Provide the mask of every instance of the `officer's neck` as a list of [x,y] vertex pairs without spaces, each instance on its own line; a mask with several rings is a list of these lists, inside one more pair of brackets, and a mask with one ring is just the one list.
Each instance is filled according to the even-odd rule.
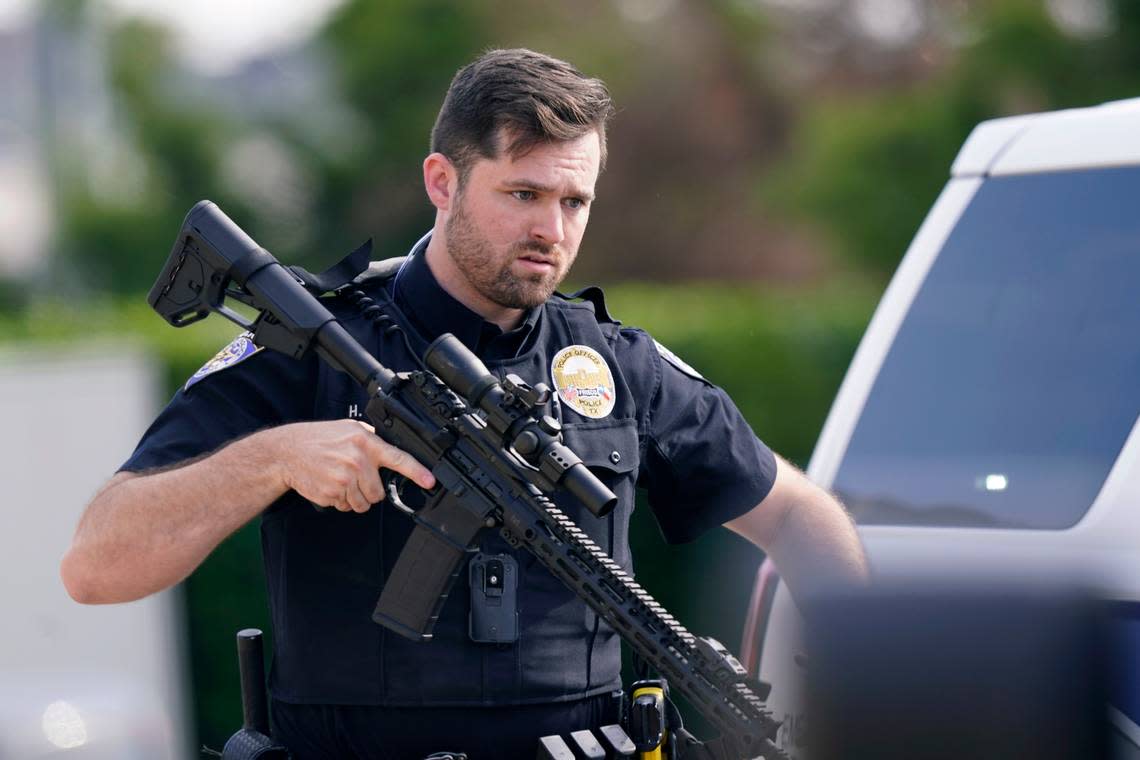
[[441,288],[460,303],[486,320],[496,325],[504,332],[508,332],[519,326],[523,320],[526,312],[522,309],[505,307],[488,299],[477,291],[446,250],[446,239],[437,228],[428,244],[424,255],[429,269]]

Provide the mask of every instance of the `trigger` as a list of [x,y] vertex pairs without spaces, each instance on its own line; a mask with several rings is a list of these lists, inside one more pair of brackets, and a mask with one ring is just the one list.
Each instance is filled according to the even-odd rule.
[[400,495],[404,485],[408,482],[408,479],[401,475],[391,475],[386,479],[384,479],[384,486],[388,501],[395,507],[410,516],[414,516],[415,511],[404,503]]

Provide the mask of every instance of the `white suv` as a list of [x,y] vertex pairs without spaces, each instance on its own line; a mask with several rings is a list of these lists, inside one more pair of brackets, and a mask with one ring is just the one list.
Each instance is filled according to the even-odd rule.
[[[1121,604],[1114,605],[1133,666],[1140,661],[1140,133],[1140,98],[1094,107],[992,120],[975,127],[953,164],[950,180],[919,230],[870,323],[826,421],[807,472],[815,482],[838,493],[854,514],[877,578],[896,578],[932,571],[944,577],[994,571],[1004,579],[1079,575]],[[779,740],[795,755],[805,722],[797,689],[798,612],[767,566],[759,578],[741,659],[774,686],[770,704],[785,723]],[[1140,744],[1140,689],[1134,684],[1116,699],[1111,712],[1117,743],[1136,752]]]

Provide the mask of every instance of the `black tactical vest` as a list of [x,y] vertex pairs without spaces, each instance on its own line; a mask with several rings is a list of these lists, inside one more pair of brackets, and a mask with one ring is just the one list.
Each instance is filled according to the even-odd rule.
[[[515,704],[572,700],[620,688],[620,651],[618,635],[523,549],[513,549],[493,530],[479,536],[483,554],[512,554],[518,563],[519,640],[511,644],[474,643],[469,635],[469,594],[465,569],[446,602],[430,643],[414,643],[373,623],[370,617],[383,583],[412,529],[412,520],[383,502],[362,515],[315,509],[292,492],[266,511],[261,528],[275,639],[275,660],[271,684],[274,697],[290,702],[402,706]],[[587,346],[603,356],[615,383],[613,411],[601,419],[590,419],[561,404],[565,443],[619,496],[619,506],[603,519],[564,499],[559,504],[624,570],[633,573],[627,534],[639,464],[638,404],[623,373],[638,370],[619,366],[611,348],[618,326],[609,319],[596,293],[592,302],[574,302],[557,296],[548,301],[518,357],[486,363],[500,377],[513,372],[530,383],[551,383],[551,358],[566,346]],[[360,313],[363,307],[335,298],[328,304],[350,332],[388,367],[399,372],[416,367],[398,331],[384,331]],[[313,419],[361,418],[368,399],[350,378],[321,365]],[[378,301],[392,286],[390,272],[358,279],[361,289]],[[426,340],[401,323],[413,351],[422,351]]]

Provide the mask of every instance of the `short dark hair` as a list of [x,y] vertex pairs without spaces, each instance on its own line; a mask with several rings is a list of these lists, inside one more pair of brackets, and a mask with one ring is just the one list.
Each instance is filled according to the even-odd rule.
[[606,157],[606,123],[615,111],[607,88],[601,80],[587,77],[567,62],[526,49],[495,49],[487,52],[457,72],[451,83],[431,134],[431,151],[443,154],[457,167],[462,182],[476,158],[494,159],[498,156],[500,132],[507,138],[506,150],[513,157],[522,156],[541,142],[574,140],[595,130],[599,135],[602,167]]

